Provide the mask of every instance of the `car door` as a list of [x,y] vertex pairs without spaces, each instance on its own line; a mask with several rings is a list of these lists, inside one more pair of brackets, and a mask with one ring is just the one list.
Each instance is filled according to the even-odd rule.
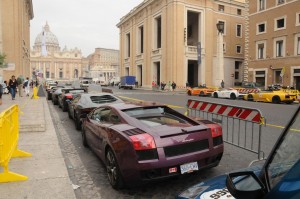
[[69,105],[70,116],[71,115],[74,119],[74,113],[77,108],[79,100],[80,100],[81,96],[78,96],[72,100]]
[[108,141],[107,140],[107,135],[109,131],[109,128],[112,124],[110,120],[111,109],[108,107],[104,107],[103,109],[102,107],[100,113],[101,117],[99,125],[99,140],[98,138],[99,144],[99,150],[100,154],[103,154],[104,147],[104,142]]
[[101,108],[97,109],[96,109],[88,116],[88,120],[85,127],[86,127],[86,138],[89,144],[93,151],[99,155],[99,126],[101,118]]

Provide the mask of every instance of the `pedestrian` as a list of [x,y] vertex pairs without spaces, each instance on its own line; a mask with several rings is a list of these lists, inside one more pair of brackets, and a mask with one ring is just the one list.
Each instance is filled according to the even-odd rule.
[[2,98],[3,90],[3,86],[4,85],[0,84],[0,105],[2,105]]
[[162,89],[164,92],[166,84],[163,80],[162,85]]
[[171,85],[172,89],[172,91],[175,91],[176,87],[176,83],[173,81]]
[[27,77],[23,84],[23,88],[24,86],[26,96],[29,96],[30,86],[29,78]]
[[221,84],[221,88],[224,88],[225,84],[223,80],[222,80]]
[[[6,79],[4,82],[6,88],[4,88],[3,93],[5,94],[9,94],[10,92],[9,84],[8,86]],[[6,92],[5,93],[5,91],[6,91]]]
[[188,81],[186,83],[186,88],[190,87],[190,85]]
[[18,76],[17,80],[17,84],[19,95],[19,97],[23,97],[22,94],[23,81],[23,77],[22,76]]
[[9,81],[10,92],[12,97],[12,100],[15,100],[15,94],[17,86],[18,85],[14,75],[13,75]]
[[171,82],[169,80],[167,87],[168,85],[168,90],[171,91]]

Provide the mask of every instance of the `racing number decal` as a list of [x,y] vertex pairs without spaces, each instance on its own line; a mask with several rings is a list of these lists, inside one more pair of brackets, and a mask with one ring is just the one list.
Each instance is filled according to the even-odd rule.
[[218,189],[211,191],[205,193],[201,195],[201,199],[227,199],[231,198],[229,199],[234,199],[234,198],[229,192],[226,188],[222,188],[224,189]]
[[217,193],[215,193],[209,196],[211,197],[209,198],[218,199],[227,194],[228,193],[229,193],[227,189],[225,188],[221,190],[216,192]]

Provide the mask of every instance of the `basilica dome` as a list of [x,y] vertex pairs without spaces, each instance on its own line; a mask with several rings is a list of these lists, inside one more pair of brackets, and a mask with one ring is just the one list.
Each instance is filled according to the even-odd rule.
[[[42,32],[38,34],[35,40],[33,48],[35,49],[33,50],[41,51],[42,41],[43,43],[43,37],[46,37],[45,38],[45,45],[47,50],[50,51],[60,51],[59,43],[57,38],[50,30],[50,28],[47,22],[46,24],[43,28],[43,30]],[[45,36],[43,36],[43,32],[44,32]]]

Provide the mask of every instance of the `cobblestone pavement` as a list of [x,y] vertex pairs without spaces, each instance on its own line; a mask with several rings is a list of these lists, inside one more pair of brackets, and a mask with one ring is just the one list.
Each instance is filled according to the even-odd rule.
[[119,190],[119,191],[112,189],[108,181],[103,163],[97,158],[95,154],[88,149],[83,147],[81,141],[81,133],[75,129],[74,122],[68,118],[68,114],[61,111],[57,106],[53,106],[50,100],[48,103],[59,140],[62,151],[71,180],[74,185],[76,197],[80,199],[93,198],[105,198],[103,199],[117,198],[174,198],[179,192],[196,183],[216,175],[222,174],[225,172],[246,167],[250,161],[256,158],[254,154],[243,151],[229,145],[225,145],[225,153],[219,166],[214,168],[191,174],[182,176],[178,178],[166,180],[159,182],[149,184],[134,188]]

